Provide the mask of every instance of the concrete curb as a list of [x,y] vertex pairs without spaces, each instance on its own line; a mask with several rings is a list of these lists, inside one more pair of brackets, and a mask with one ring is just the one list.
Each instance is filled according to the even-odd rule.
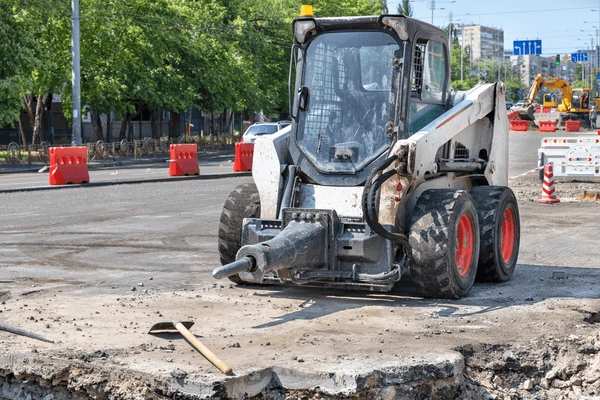
[[130,184],[170,182],[193,180],[210,180],[235,177],[242,177],[251,176],[251,171],[245,172],[215,174],[174,177],[169,177],[150,179],[136,179],[116,181],[96,182],[92,182],[85,184],[53,185],[55,186],[39,186],[23,188],[7,189],[0,189],[0,193],[28,192],[49,190],[71,188],[76,188],[97,187]]

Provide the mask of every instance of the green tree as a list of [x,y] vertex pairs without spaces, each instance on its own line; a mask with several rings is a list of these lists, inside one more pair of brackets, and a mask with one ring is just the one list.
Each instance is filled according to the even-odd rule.
[[[467,47],[461,49],[460,44],[456,41],[451,42],[451,79],[453,90],[467,90],[473,87],[477,84],[478,80],[477,76],[470,76],[469,63],[469,48]],[[460,61],[462,56],[462,62]]]
[[[170,0],[80,0],[81,42],[81,93],[84,112],[91,113],[95,139],[105,139],[99,116],[113,111],[124,120],[119,137],[123,138],[130,119],[144,105],[155,111],[166,109],[177,112],[196,106],[208,113],[231,114],[231,111],[260,110],[271,116],[288,113],[288,76],[289,56],[292,40],[290,23],[298,15],[299,3],[294,0],[268,0],[257,2],[250,0],[196,0],[192,1]],[[2,8],[12,11],[0,15],[0,37],[7,38],[0,46],[0,84],[3,89],[0,99],[3,105],[0,122],[14,121],[21,105],[27,109],[34,126],[34,140],[41,140],[41,116],[44,104],[48,105],[52,93],[61,93],[63,102],[63,111],[67,119],[71,117],[70,3],[61,0],[6,0]],[[333,3],[321,0],[314,3],[315,16],[373,15],[387,11],[387,2],[383,0],[347,0]],[[11,54],[19,54],[19,63],[8,63]],[[19,52],[20,46],[28,50]]]
[[[33,0],[26,2],[7,0],[0,7],[0,34],[6,36],[0,40],[0,84],[3,90],[0,98],[3,104],[0,118],[0,122],[12,124],[18,119],[23,143],[27,143],[23,128],[23,122],[20,117],[21,109],[25,107],[33,128],[32,143],[42,140],[42,118],[44,103],[48,108],[51,103],[52,93],[56,93],[65,82],[67,69],[65,64],[68,45],[63,41],[65,28],[69,21],[64,18],[64,12],[68,6],[59,0]],[[16,95],[20,100],[17,108]]]
[[400,14],[407,15],[405,16],[411,17],[413,16],[413,12],[412,8],[410,4],[410,0],[402,0],[402,2],[398,4],[397,12]]
[[0,6],[0,126],[13,125],[18,118],[22,108],[22,96],[25,90],[25,75],[36,62],[35,57],[36,43],[31,35],[26,21],[21,14],[21,10],[16,2],[7,1]]
[[69,51],[70,45],[70,5],[60,0],[30,0],[21,9],[22,17],[29,27],[29,34],[36,43],[34,56],[36,61],[24,75],[26,83],[23,102],[33,128],[32,143],[37,143],[43,140],[42,121],[45,110],[50,108],[53,93],[58,93],[65,87],[65,83],[70,81],[70,55]]
[[385,3],[381,0],[342,0],[334,2],[323,0],[314,1],[315,15],[324,17],[329,16],[349,16],[372,15],[380,14],[387,7],[387,3]]

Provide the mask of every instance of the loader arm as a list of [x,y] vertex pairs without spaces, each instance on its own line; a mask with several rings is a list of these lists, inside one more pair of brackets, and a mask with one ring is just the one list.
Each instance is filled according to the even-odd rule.
[[[487,184],[505,186],[508,182],[507,168],[508,152],[508,120],[506,115],[504,99],[505,87],[501,83],[481,84],[470,90],[460,102],[412,136],[404,140],[398,140],[390,154],[399,154],[404,148],[408,150],[406,173],[396,175],[382,186],[379,210],[379,220],[381,224],[392,224],[404,202],[399,200],[411,196],[416,197],[425,190],[448,186],[455,176],[448,177],[444,169],[451,167],[456,171],[462,170],[466,173],[481,175]],[[454,150],[449,160],[441,160],[438,156],[439,152],[445,145]],[[470,179],[459,179],[461,188],[471,190]],[[464,158],[458,158],[460,153],[467,155],[459,150],[464,146],[469,155]],[[390,166],[388,170],[398,169],[399,161]],[[403,188],[399,194],[398,187]]]

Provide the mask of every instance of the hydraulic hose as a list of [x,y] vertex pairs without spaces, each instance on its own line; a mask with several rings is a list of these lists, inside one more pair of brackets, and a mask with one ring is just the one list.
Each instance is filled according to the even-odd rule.
[[292,202],[294,194],[296,175],[298,167],[294,165],[290,165],[288,168],[288,174],[284,186],[284,190],[282,200],[280,204],[278,212],[279,218],[283,217],[282,216],[282,210],[287,207],[291,207],[293,206]]
[[358,281],[363,282],[379,284],[385,284],[397,281],[399,277],[400,273],[399,269],[395,268],[388,272],[377,274],[376,275],[372,274],[357,274],[356,277]]
[[373,172],[367,181],[363,192],[362,205],[364,218],[369,227],[376,233],[384,238],[401,244],[406,247],[410,247],[406,235],[388,231],[378,222],[377,205],[377,194],[382,184],[396,174],[397,170],[391,170],[383,174],[373,181],[374,177],[388,167],[399,158],[399,155],[394,155],[386,160],[382,165]]

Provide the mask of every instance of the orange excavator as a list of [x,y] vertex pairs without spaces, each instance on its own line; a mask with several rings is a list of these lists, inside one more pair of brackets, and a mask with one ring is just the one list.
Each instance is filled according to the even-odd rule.
[[561,102],[557,108],[562,120],[571,119],[587,120],[591,105],[597,104],[591,100],[591,89],[587,88],[572,88],[567,81],[556,77],[542,74],[538,74],[535,78],[527,96],[524,106],[517,110],[521,119],[534,121],[534,115],[535,109],[533,102],[541,88],[544,87],[561,90],[562,98]]

